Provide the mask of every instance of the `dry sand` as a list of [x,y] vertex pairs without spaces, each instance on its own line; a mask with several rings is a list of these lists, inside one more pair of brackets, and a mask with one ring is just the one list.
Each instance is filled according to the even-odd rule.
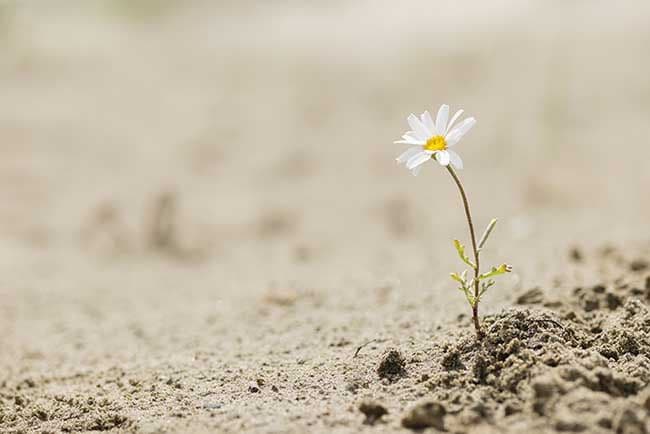
[[[118,432],[392,432],[429,424],[453,432],[648,432],[649,333],[648,298],[650,150],[649,5],[644,0],[615,6],[605,2],[475,2],[433,6],[426,1],[238,2],[47,2],[0,2],[0,264],[0,432],[45,432],[109,430]],[[467,237],[459,197],[446,173],[430,165],[415,179],[393,161],[401,147],[391,144],[405,128],[405,115],[444,103],[463,107],[480,122],[460,145],[466,168],[462,173],[479,227],[495,216],[501,220],[484,255],[486,264],[509,261],[516,269],[489,292],[481,308],[491,335],[479,348],[473,344],[467,306],[447,276],[460,268],[450,239]],[[378,368],[393,348],[393,355],[378,375]]]

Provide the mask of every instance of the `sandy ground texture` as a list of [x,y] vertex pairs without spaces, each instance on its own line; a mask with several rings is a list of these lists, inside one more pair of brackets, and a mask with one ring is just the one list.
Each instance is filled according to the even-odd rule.
[[[649,333],[648,321],[650,141],[649,2],[512,1],[432,2],[354,1],[104,1],[0,1],[0,367],[0,432],[387,432],[426,429],[453,432],[648,432]],[[444,101],[479,120],[458,148],[465,161],[464,179],[480,229],[494,216],[501,219],[482,258],[485,265],[509,262],[515,269],[488,292],[481,309],[489,336],[479,347],[473,343],[467,305],[447,274],[461,269],[450,240],[468,240],[458,193],[446,172],[431,164],[416,179],[394,162],[408,113],[434,109]]]

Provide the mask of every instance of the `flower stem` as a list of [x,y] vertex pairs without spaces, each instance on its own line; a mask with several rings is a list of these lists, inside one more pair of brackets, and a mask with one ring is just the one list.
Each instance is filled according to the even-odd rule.
[[474,325],[478,339],[483,339],[483,333],[480,326],[478,311],[479,293],[479,277],[480,273],[479,252],[477,245],[474,227],[467,197],[461,182],[451,164],[447,164],[447,169],[454,180],[460,192],[468,224],[472,244],[472,248],[474,255],[474,261],[475,265],[474,270],[474,278],[473,282],[474,286],[474,303],[472,303],[472,316]]

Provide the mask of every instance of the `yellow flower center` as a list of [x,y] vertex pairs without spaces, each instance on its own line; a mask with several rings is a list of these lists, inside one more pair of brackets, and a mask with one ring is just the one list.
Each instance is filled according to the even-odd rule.
[[424,150],[431,151],[439,151],[444,150],[447,148],[447,144],[444,137],[439,135],[437,136],[431,137],[426,143],[424,146]]

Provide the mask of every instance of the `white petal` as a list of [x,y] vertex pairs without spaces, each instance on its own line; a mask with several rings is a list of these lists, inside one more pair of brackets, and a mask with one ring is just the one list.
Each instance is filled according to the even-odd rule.
[[408,131],[402,136],[404,139],[411,138],[415,140],[418,140],[418,136],[412,131]]
[[464,111],[461,109],[454,114],[454,115],[449,123],[445,132],[445,135],[450,131],[453,126],[453,125],[457,119],[461,116]]
[[417,138],[417,136],[414,132],[410,131],[408,131],[402,136],[402,140],[395,141],[394,143],[399,144],[420,145],[424,145],[426,142]]
[[449,114],[449,105],[443,104],[439,109],[435,123],[436,127],[436,135],[444,135],[446,131]]
[[446,150],[449,155],[451,164],[456,168],[459,169],[463,169],[463,163],[461,157],[455,152],[451,150]]
[[422,148],[418,146],[415,146],[408,149],[398,156],[396,160],[399,163],[403,163],[407,161],[413,156],[420,152],[421,152]]
[[421,116],[421,119],[426,128],[432,133],[436,131],[434,123],[429,112],[425,111]]
[[422,123],[418,117],[411,113],[407,119],[408,122],[411,128],[416,135],[418,139],[426,141],[431,137],[431,133],[428,130]]
[[401,144],[418,145],[422,146],[425,142],[420,140],[416,140],[411,138],[409,138],[402,140],[394,141],[395,144]]
[[441,165],[446,166],[449,164],[450,160],[450,156],[448,152],[443,150],[444,151],[438,151],[434,154],[436,159],[440,164]]
[[452,133],[457,130],[459,134],[463,135],[467,132],[474,126],[476,122],[475,118],[471,117],[463,120],[460,125],[453,129]]
[[448,146],[452,146],[456,144],[473,126],[477,121],[473,118],[468,118],[463,121],[446,136],[446,141]]
[[423,151],[417,154],[416,154],[410,158],[409,159],[406,164],[407,168],[411,170],[418,166],[422,164],[431,158],[431,154]]
[[421,164],[413,169],[412,172],[413,176],[417,176],[421,169],[422,169],[423,165]]

